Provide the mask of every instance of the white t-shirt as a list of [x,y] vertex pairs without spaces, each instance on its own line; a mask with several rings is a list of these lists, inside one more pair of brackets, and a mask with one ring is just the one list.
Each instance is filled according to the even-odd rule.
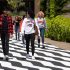
[[29,18],[25,18],[22,23],[21,32],[23,35],[25,31],[25,34],[30,34],[35,33],[34,26],[35,23],[38,29],[39,35],[40,35],[39,27],[38,26],[35,22],[34,19]]
[[35,18],[35,22],[38,24],[39,28],[46,28],[46,22],[45,18]]

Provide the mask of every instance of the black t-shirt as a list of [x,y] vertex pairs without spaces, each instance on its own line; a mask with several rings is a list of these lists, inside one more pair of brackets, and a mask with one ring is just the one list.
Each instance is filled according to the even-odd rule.
[[17,19],[16,24],[16,26],[19,26],[19,21]]
[[20,24],[20,20],[19,19],[15,21],[15,26],[17,27],[18,26],[19,28]]

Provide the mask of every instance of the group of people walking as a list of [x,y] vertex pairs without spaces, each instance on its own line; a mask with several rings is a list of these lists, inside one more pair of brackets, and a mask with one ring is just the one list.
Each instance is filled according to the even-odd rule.
[[[4,10],[3,15],[0,16],[0,32],[2,45],[4,56],[3,60],[4,58],[4,60],[8,60],[9,50],[9,40],[11,36],[12,38],[13,32],[13,25],[15,29],[15,34],[16,40],[19,40],[20,42],[20,34],[22,34],[22,40],[24,44],[24,39],[25,37],[26,44],[26,48],[27,54],[26,55],[26,59],[30,59],[28,58],[32,57],[30,58],[35,59],[34,54],[35,50],[34,41],[35,43],[35,38],[37,35],[38,39],[38,47],[40,47],[40,37],[42,40],[42,48],[45,48],[44,43],[44,37],[45,29],[47,29],[45,17],[44,19],[44,14],[41,10],[37,15],[37,17],[34,17],[33,12],[34,11],[30,10],[29,9],[28,14],[27,16],[23,16],[22,20],[21,21],[20,17],[16,17],[14,22],[13,23],[12,21],[12,17],[7,14],[7,11],[5,11]],[[29,55],[29,44],[31,43],[32,56]],[[13,24],[14,23],[14,26]]]

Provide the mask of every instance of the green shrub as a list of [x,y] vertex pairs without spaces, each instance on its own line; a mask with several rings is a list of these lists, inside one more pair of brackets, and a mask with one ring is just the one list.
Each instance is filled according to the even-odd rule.
[[48,32],[45,32],[45,36],[50,38],[54,40],[63,41],[70,42],[70,18],[68,18],[61,16],[56,16],[56,17],[51,19],[47,19]]

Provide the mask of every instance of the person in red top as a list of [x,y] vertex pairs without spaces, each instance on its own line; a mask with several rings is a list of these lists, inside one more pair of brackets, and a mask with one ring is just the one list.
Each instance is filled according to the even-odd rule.
[[9,50],[9,40],[11,35],[12,37],[13,32],[13,28],[12,17],[8,15],[8,11],[4,11],[3,13],[4,14],[0,16],[0,30],[1,38],[2,46],[4,57],[3,59],[6,60],[8,60]]

